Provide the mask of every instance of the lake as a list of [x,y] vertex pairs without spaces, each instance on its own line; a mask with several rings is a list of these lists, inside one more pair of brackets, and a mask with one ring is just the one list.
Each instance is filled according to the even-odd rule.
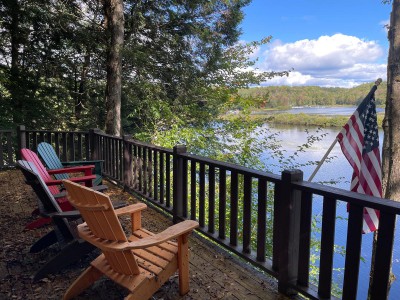
[[[321,168],[313,180],[313,182],[324,182],[334,180],[338,181],[335,186],[348,190],[350,186],[350,181],[352,173],[352,169],[342,153],[339,144],[336,144],[329,156],[333,157],[333,161],[323,164]],[[298,126],[276,125],[264,125],[263,129],[267,129],[272,133],[279,132],[282,148],[286,151],[284,156],[288,157],[297,150],[297,146],[304,144],[307,140],[307,134],[304,127]],[[361,254],[365,261],[360,263],[359,289],[357,299],[367,299],[373,233],[363,235]],[[305,153],[300,153],[296,161],[298,163],[304,163],[308,161],[319,161],[325,153],[334,140],[340,128],[324,129],[322,132],[328,134],[322,140],[317,142],[307,149]],[[338,217],[336,223],[335,245],[345,246],[346,242],[347,228],[347,219],[348,215],[345,203],[339,201],[337,209],[337,213]],[[400,299],[400,237],[397,233],[394,246],[393,272],[398,279],[393,283],[389,299]],[[308,107],[304,108],[293,109],[287,112],[293,111],[315,114],[335,115],[339,114],[344,115],[350,115],[354,112],[355,108],[348,107],[332,108],[312,108]],[[343,272],[339,269],[344,267],[344,259],[341,255],[335,254],[334,261],[334,267],[340,270],[334,272],[332,276],[341,289],[343,282]],[[262,159],[270,171],[279,174],[280,172],[279,162],[277,158],[271,158],[271,153],[266,149],[262,156]],[[313,203],[313,214],[318,218],[322,216],[322,203],[321,199],[315,199]],[[314,170],[316,166],[305,166],[300,168],[304,173],[305,180],[307,180]],[[316,134],[317,128],[308,128],[309,134]],[[382,145],[383,137],[383,133],[380,129],[380,144]],[[314,236],[318,237],[317,232]]]

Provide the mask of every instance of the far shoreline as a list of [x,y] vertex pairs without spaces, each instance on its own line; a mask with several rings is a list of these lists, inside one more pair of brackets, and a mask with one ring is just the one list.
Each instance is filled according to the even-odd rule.
[[[350,116],[342,115],[325,115],[317,114],[295,113],[279,112],[292,108],[283,109],[273,109],[253,110],[248,114],[243,114],[242,112],[238,111],[221,116],[221,119],[228,120],[233,120],[245,116],[248,121],[254,121],[272,124],[297,125],[302,126],[332,127],[341,127],[346,124]],[[384,116],[384,112],[380,112],[378,115],[378,126],[382,128],[382,123]],[[350,106],[338,106],[323,106],[326,107],[352,107]],[[308,106],[311,108],[314,106]]]

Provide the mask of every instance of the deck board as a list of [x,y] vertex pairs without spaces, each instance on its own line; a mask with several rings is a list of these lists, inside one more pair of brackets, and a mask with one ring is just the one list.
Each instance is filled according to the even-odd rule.
[[[35,240],[45,232],[51,229],[50,227],[38,229],[31,231],[24,231],[24,225],[35,218],[30,214],[36,206],[35,195],[29,186],[25,184],[19,170],[0,171],[0,200],[2,204],[0,208],[0,239],[4,243],[0,251],[0,299],[60,299],[64,292],[70,284],[88,265],[95,256],[95,253],[56,274],[50,275],[37,283],[32,283],[31,278],[44,262],[58,251],[57,246],[52,247],[36,254],[29,253],[29,247]],[[179,296],[177,275],[171,277],[169,281],[154,295],[152,299],[187,300],[191,299],[258,300],[281,300],[288,299],[277,292],[276,284],[272,278],[257,271],[244,263],[238,263],[238,258],[225,252],[198,235],[192,235],[189,242],[190,252],[190,292],[184,297]],[[104,278],[75,299],[121,299],[127,294],[125,290]],[[143,227],[158,233],[172,224],[171,220],[153,209],[149,208],[143,212]],[[126,193],[106,182],[110,188],[107,192],[113,200],[124,200],[134,203],[138,201],[131,195]]]

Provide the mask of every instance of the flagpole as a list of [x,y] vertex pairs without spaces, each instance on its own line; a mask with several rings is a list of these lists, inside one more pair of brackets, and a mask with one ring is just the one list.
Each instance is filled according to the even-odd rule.
[[[315,169],[309,178],[308,181],[312,181],[312,180],[315,176],[328,156],[337,142],[338,142],[338,138],[335,138],[335,139],[323,157],[320,161]],[[375,91],[380,84],[381,84],[382,80],[383,79],[379,78],[375,81],[375,83],[370,92],[375,92]]]
[[318,164],[317,166],[309,178],[308,181],[312,181],[312,180],[317,173],[324,162],[330,153],[331,151],[338,141],[338,140],[336,137],[335,139],[321,160]]

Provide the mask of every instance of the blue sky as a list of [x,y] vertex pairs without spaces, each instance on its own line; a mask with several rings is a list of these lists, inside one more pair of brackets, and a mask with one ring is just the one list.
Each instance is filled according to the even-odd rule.
[[242,31],[241,40],[247,42],[258,40],[270,35],[273,37],[270,43],[254,51],[252,58],[258,58],[257,68],[264,71],[276,71],[294,69],[288,77],[273,79],[261,85],[311,85],[351,87],[362,83],[375,81],[379,77],[386,79],[386,67],[388,46],[387,33],[384,25],[389,23],[391,5],[381,3],[381,0],[294,0],[284,1],[254,0],[244,9],[245,17],[241,25]]

